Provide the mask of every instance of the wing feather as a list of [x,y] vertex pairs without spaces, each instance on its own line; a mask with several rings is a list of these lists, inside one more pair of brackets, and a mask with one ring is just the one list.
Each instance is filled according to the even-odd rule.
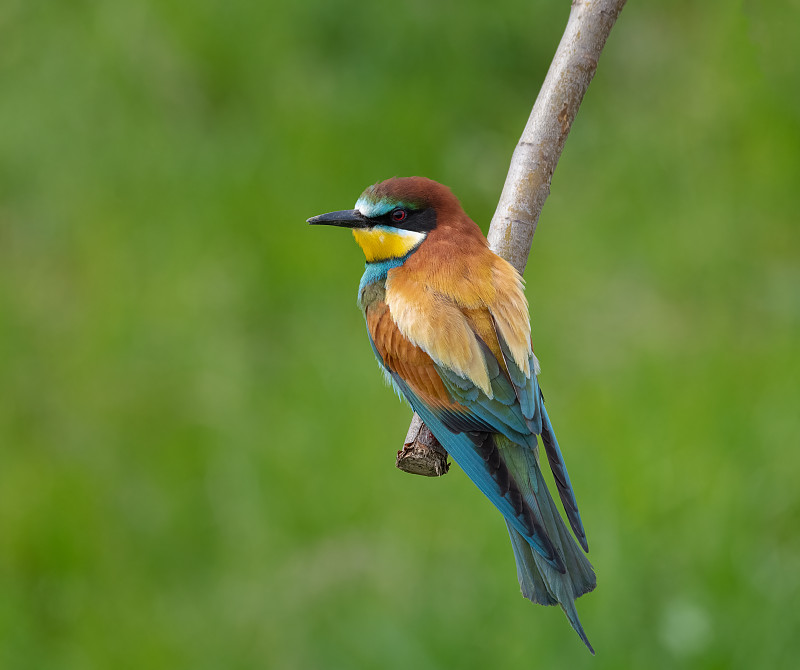
[[[376,301],[367,307],[365,314],[371,342],[380,362],[390,374],[396,386],[425,421],[427,416],[449,430],[447,436],[456,452],[448,449],[460,465],[472,463],[471,450],[483,465],[484,475],[474,468],[468,474],[497,507],[511,520],[516,519],[525,535],[545,559],[558,565],[558,553],[551,550],[547,534],[537,521],[539,517],[528,505],[521,505],[520,489],[497,462],[500,452],[484,439],[487,433],[500,433],[513,443],[534,450],[537,444],[536,434],[540,434],[569,521],[582,546],[586,549],[586,539],[565,465],[544,409],[535,374],[526,375],[518,365],[505,339],[497,328],[490,333],[483,328],[489,344],[471,330],[470,335],[481,358],[478,368],[486,374],[483,383],[478,383],[465,372],[459,372],[438,361],[403,334],[385,301]],[[528,368],[532,373],[535,368],[532,352],[528,361]],[[487,476],[494,484],[478,483],[481,476]],[[467,441],[456,439],[458,435],[467,436]],[[474,313],[469,321],[476,321],[478,317]],[[499,360],[493,350],[500,352]]]

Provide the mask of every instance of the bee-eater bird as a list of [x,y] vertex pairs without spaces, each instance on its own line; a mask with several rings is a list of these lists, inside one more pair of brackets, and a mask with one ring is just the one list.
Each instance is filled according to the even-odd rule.
[[358,293],[358,304],[364,312],[370,343],[387,379],[415,410],[446,450],[505,518],[517,566],[517,573],[523,596],[541,605],[560,605],[571,624],[590,651],[594,653],[579,620],[574,601],[597,585],[593,568],[569,532],[549,492],[539,464],[537,435],[541,440],[572,532],[585,552],[589,549],[570,479],[538,385],[539,364],[532,350],[530,322],[522,278],[512,266],[490,250],[485,237],[448,188],[424,177],[392,178],[365,189],[352,210],[336,211],[308,219],[309,224],[348,227],[367,258]]

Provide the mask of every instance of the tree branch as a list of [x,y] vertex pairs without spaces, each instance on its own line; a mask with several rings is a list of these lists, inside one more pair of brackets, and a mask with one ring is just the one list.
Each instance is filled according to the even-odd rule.
[[[521,273],[525,271],[533,237],[543,205],[550,192],[551,179],[583,97],[596,71],[598,60],[610,32],[626,0],[574,0],[566,28],[523,133],[514,151],[505,184],[489,230],[488,239],[491,248],[508,261]],[[396,465],[399,469],[416,474],[435,476],[446,474],[448,468],[446,451],[435,439],[419,417],[415,414],[402,450],[398,453]]]

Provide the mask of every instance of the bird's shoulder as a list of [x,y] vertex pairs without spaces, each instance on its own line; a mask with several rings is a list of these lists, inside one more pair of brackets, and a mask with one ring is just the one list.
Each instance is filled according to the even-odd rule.
[[491,397],[490,382],[482,344],[486,345],[497,360],[504,365],[500,339],[504,342],[513,362],[527,375],[531,373],[529,363],[531,352],[529,316],[521,278],[513,267],[482,244],[469,239],[460,241],[445,238],[429,240],[401,266],[390,270],[386,278],[384,299],[399,330],[406,338],[430,355],[435,362],[468,379]]

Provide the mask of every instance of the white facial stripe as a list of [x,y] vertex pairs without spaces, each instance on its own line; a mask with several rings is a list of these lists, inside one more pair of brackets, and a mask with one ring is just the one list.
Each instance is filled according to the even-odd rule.
[[390,226],[379,225],[374,227],[374,230],[384,232],[388,234],[400,236],[401,238],[409,240],[411,242],[419,242],[426,237],[426,233],[397,228]]

